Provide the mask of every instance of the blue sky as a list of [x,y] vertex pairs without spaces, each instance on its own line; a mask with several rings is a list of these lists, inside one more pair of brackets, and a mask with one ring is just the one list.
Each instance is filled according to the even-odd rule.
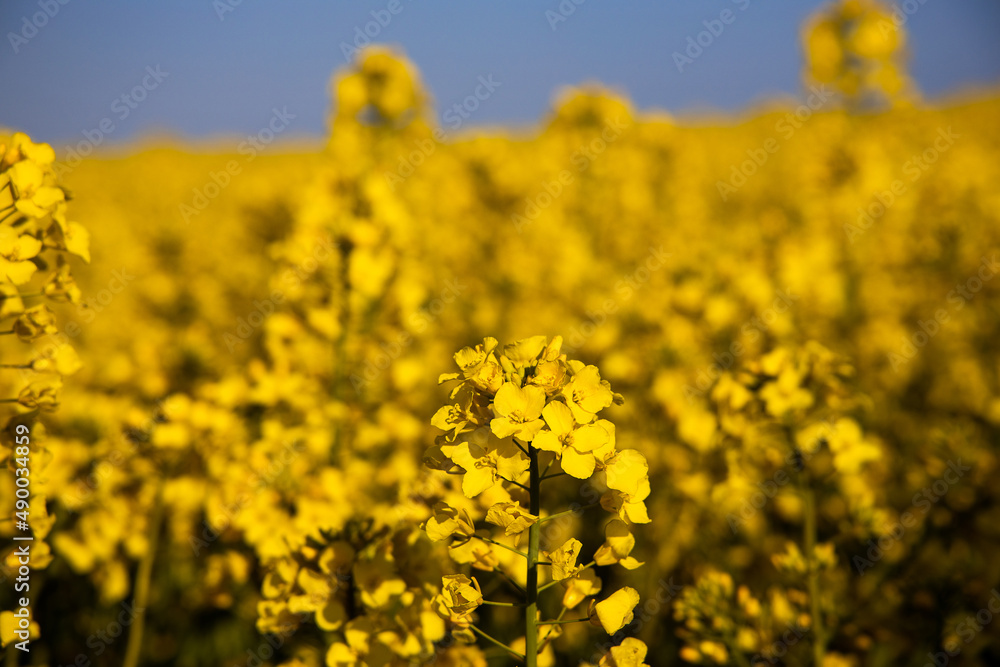
[[[559,12],[560,0],[459,3],[429,0],[382,0],[349,2],[237,0],[1,0],[0,5],[0,122],[58,146],[79,140],[109,118],[115,128],[107,134],[106,145],[164,133],[188,140],[214,140],[259,131],[279,108],[295,116],[285,137],[318,137],[326,133],[330,74],[347,64],[342,48],[367,26],[377,41],[398,46],[415,62],[441,111],[474,92],[480,76],[490,76],[501,85],[472,115],[466,126],[531,125],[543,117],[556,91],[563,86],[598,81],[627,95],[639,109],[663,109],[679,115],[708,108],[736,112],[774,95],[798,93],[802,63],[799,30],[802,20],[823,3],[818,0],[671,0],[663,1],[561,0],[573,12],[557,23],[548,12]],[[911,71],[926,97],[933,99],[1000,83],[1000,1],[984,0],[907,0],[915,10],[906,18],[912,52]],[[680,73],[671,56],[728,7],[736,19]],[[117,102],[145,80],[141,101]],[[164,74],[151,79],[147,67]]]

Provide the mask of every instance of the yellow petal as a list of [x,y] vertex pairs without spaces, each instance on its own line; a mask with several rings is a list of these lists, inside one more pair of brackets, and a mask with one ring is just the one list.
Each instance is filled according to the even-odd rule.
[[88,263],[90,262],[90,238],[88,230],[77,222],[69,222],[64,235],[64,239],[67,251],[82,258]]
[[32,369],[38,372],[53,372],[63,376],[68,376],[77,372],[83,366],[74,348],[66,343],[57,347],[50,356],[41,358],[32,363]]
[[505,529],[505,535],[518,535],[538,521],[538,517],[533,515],[521,508],[518,503],[502,502],[493,505],[487,513],[486,521]]
[[607,484],[609,488],[621,491],[627,495],[638,495],[643,481],[648,481],[648,465],[644,456],[636,450],[623,450],[610,460],[607,466]]
[[339,601],[335,599],[331,599],[327,603],[325,607],[315,613],[316,624],[320,629],[330,631],[339,629],[348,618],[344,605]]
[[565,435],[571,432],[575,426],[575,422],[572,413],[567,405],[560,401],[553,401],[546,405],[542,412],[543,417],[550,430],[559,435]]
[[574,538],[570,538],[557,550],[543,554],[543,559],[548,560],[551,564],[551,575],[554,580],[559,581],[566,579],[575,575],[580,569],[577,565],[577,561],[582,545],[580,541]]
[[575,607],[586,598],[596,594],[600,592],[602,585],[600,578],[591,569],[580,571],[574,578],[564,582],[567,587],[563,597],[562,603],[565,608],[570,609]]
[[494,401],[494,407],[499,415],[510,417],[519,422],[524,422],[539,419],[545,404],[545,391],[538,387],[531,385],[521,388],[512,383],[505,383],[497,392]]
[[532,446],[540,450],[558,453],[562,450],[563,445],[556,433],[546,430],[538,433],[532,440]]
[[29,281],[37,270],[37,266],[33,262],[27,261],[10,261],[4,258],[0,258],[0,269],[6,276],[8,280],[16,285],[23,285]]
[[596,604],[595,609],[597,617],[607,633],[611,636],[633,620],[633,608],[638,604],[640,598],[639,594],[635,589],[626,586],[614,593],[606,599]]
[[345,644],[337,642],[330,645],[325,659],[327,667],[356,667],[359,663],[357,656],[351,648]]
[[622,641],[620,645],[611,648],[609,654],[601,660],[599,667],[643,667],[648,648],[641,640],[632,637],[628,637]]
[[561,465],[564,471],[575,478],[582,479],[588,479],[593,473],[596,466],[596,462],[593,455],[589,453],[581,453],[577,451],[572,447],[568,447],[562,452]]
[[546,336],[538,335],[509,344],[504,347],[503,353],[507,358],[516,363],[526,363],[535,360],[542,353],[546,346],[547,340]]
[[607,431],[598,424],[588,424],[580,427],[573,431],[571,443],[574,449],[580,452],[591,452],[604,446],[609,441],[609,435]]
[[38,188],[42,187],[44,179],[44,173],[41,167],[37,164],[31,161],[20,161],[13,165],[7,172],[8,176],[18,192],[19,197],[30,197],[33,192]]
[[11,284],[2,283],[0,286],[0,319],[12,315],[18,315],[24,312],[24,304],[17,287]]

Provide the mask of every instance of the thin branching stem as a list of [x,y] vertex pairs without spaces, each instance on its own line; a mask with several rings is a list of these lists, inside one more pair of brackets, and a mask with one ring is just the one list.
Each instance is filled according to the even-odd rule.
[[567,510],[539,519],[538,523],[543,523],[566,515],[579,513],[579,512],[599,506],[600,503],[593,503],[573,509]]
[[477,538],[483,541],[505,549],[512,552],[517,554],[527,559],[529,555],[517,549],[492,539],[493,538],[484,537],[480,535],[473,535],[473,537]]
[[511,607],[524,607],[523,603],[504,602],[500,602],[488,600],[483,599],[482,603],[486,605],[496,606]]
[[477,634],[491,643],[504,650],[520,660],[525,660],[525,656],[512,649],[508,646],[484,632],[474,625],[468,626]]

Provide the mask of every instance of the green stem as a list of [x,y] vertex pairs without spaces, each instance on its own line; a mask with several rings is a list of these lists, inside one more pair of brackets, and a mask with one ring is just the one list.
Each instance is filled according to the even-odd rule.
[[588,616],[583,618],[560,620],[540,621],[538,625],[548,625],[563,624],[583,622],[587,622],[590,620]]
[[517,554],[527,559],[529,555],[519,550],[489,538],[474,534],[475,535],[471,536],[477,538],[487,543],[500,547]]
[[548,471],[558,458],[554,453],[552,457],[548,463],[542,471],[541,475],[541,479],[545,480]]
[[564,472],[557,472],[559,473],[554,473],[550,475],[545,475],[541,477],[541,481],[566,475],[568,474]]
[[520,607],[524,605],[520,603],[502,602],[493,601],[483,599],[482,604],[494,606],[513,607]]
[[502,481],[510,483],[523,489],[524,490],[529,491],[529,488],[523,484],[512,480],[501,477],[499,477]]
[[593,503],[591,504],[568,510],[539,519],[538,523],[543,523],[557,518],[563,516],[571,514],[575,514],[582,511],[599,506],[600,503]]
[[[554,628],[555,627],[549,627],[541,641],[541,645],[543,649],[551,634]],[[566,607],[563,607],[555,620],[558,622],[562,620],[565,613],[566,613],[567,609]]]
[[499,573],[506,581],[518,591],[521,595],[526,596],[526,592],[511,576],[498,567],[495,571]]
[[[351,322],[350,298],[351,294],[350,267],[351,246],[341,240],[338,244],[340,252],[340,262],[337,275],[339,293],[334,296],[340,300],[337,306],[337,317],[339,328],[333,347],[330,394],[333,401],[346,404],[345,385],[349,376],[347,365],[348,361],[347,349],[348,335]],[[345,419],[337,418],[332,425],[333,445],[331,449],[331,457],[335,463],[342,463],[346,457],[344,452],[345,428]]]
[[[529,542],[527,560],[527,604],[525,617],[526,621],[526,662],[528,667],[536,667],[538,651],[538,625],[537,621],[538,609],[538,559],[540,536],[540,522],[536,522],[529,527]],[[541,477],[539,469],[538,450],[531,446],[529,455],[530,495],[530,513],[538,517],[540,510],[540,485]]]
[[515,651],[503,643],[484,632],[474,625],[468,626],[477,634],[493,644],[503,649],[519,659],[524,660],[525,656]]
[[734,638],[726,636],[725,642],[731,655],[733,656],[739,667],[750,667],[750,664],[736,644]]
[[818,666],[822,665],[825,652],[825,635],[821,613],[819,585],[819,575],[815,560],[815,549],[817,537],[817,522],[815,494],[811,488],[805,488],[803,492],[805,521],[804,522],[804,542],[805,552],[808,569],[808,583],[810,602],[810,610],[814,630],[813,653],[814,664]]
[[136,576],[135,593],[133,601],[135,617],[129,635],[125,656],[123,663],[124,667],[138,667],[141,653],[144,628],[145,614],[149,601],[153,568],[157,549],[159,535],[164,512],[164,504],[162,494],[163,485],[162,480],[158,483],[155,497],[153,510],[150,520],[147,552],[141,560]]

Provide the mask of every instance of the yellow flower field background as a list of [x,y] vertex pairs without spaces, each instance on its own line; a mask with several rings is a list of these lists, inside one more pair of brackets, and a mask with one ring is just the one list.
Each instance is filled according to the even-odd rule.
[[[328,146],[315,150],[206,153],[150,144],[125,156],[98,153],[73,166],[14,128],[0,136],[0,396],[4,425],[2,639],[8,665],[370,665],[824,665],[992,665],[1000,659],[1000,522],[997,448],[1000,434],[1000,99],[991,96],[937,107],[924,104],[905,74],[905,33],[874,3],[847,1],[829,7],[802,28],[807,60],[802,105],[779,102],[750,116],[694,122],[635,111],[627,100],[600,88],[562,91],[533,132],[474,131],[444,137],[414,63],[389,48],[371,47],[334,77]],[[16,535],[31,535],[30,592],[14,592],[21,570]],[[29,463],[30,497],[17,515],[19,458]],[[30,623],[18,616],[22,594],[30,596]]]

